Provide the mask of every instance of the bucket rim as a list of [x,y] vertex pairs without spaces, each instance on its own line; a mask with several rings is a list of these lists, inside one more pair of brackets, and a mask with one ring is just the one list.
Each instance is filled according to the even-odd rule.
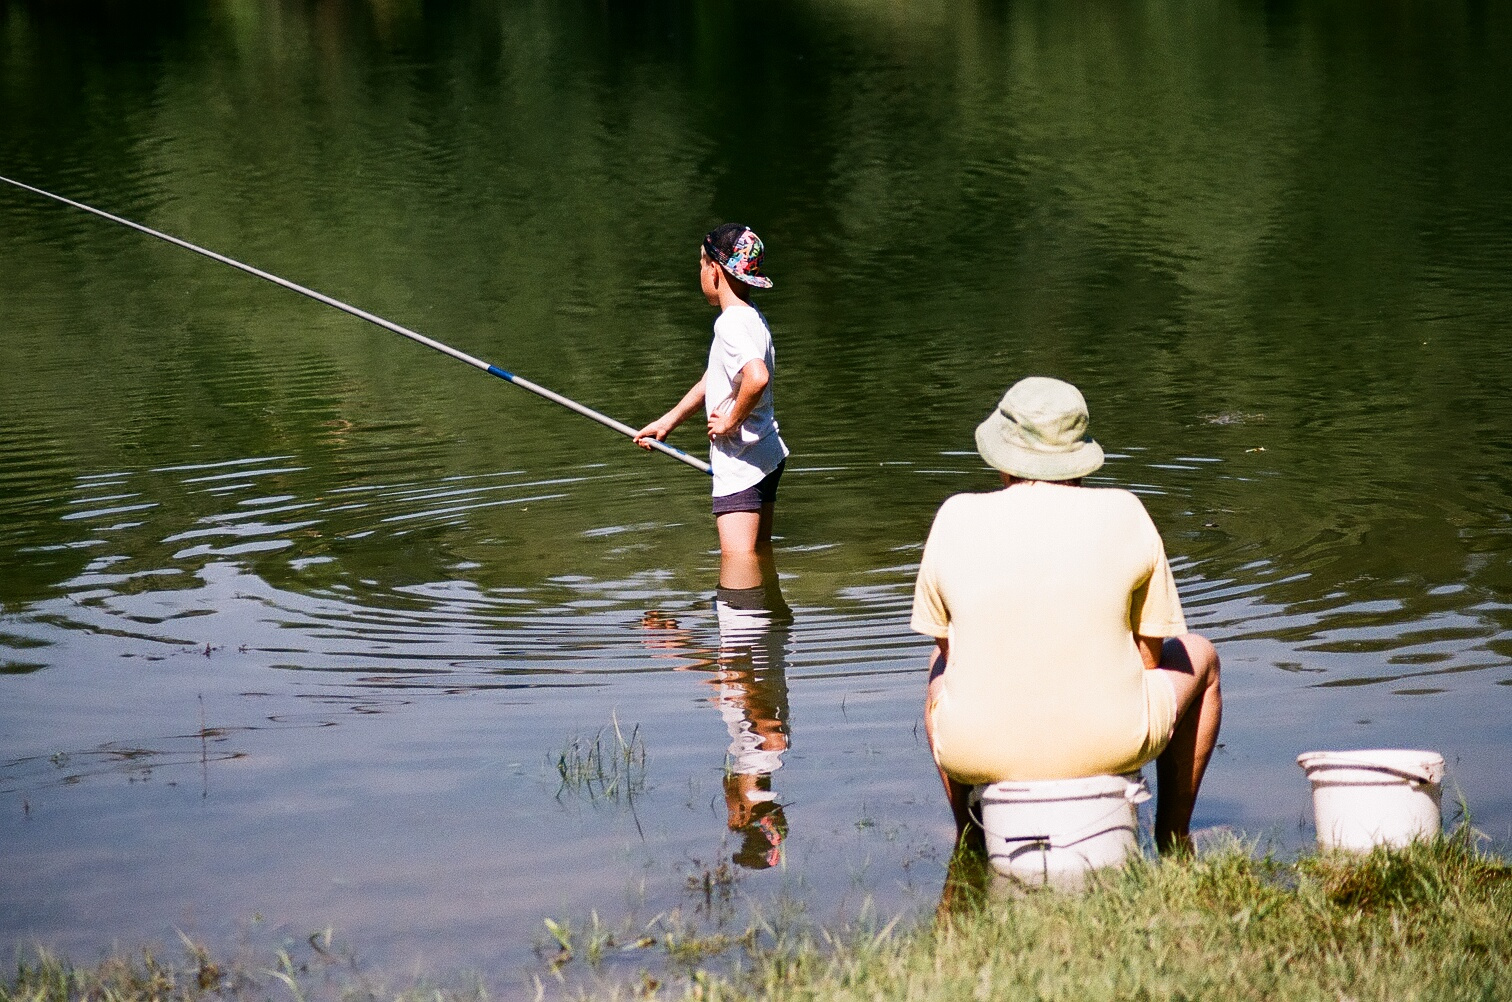
[[1304,752],[1297,757],[1297,764],[1305,770],[1311,780],[1315,770],[1336,769],[1358,769],[1388,773],[1421,782],[1437,784],[1441,782],[1444,774],[1444,758],[1440,753],[1429,750],[1413,749],[1378,749],[1369,749]]
[[1141,773],[1128,774],[1109,774],[1072,779],[1019,781],[1005,781],[975,786],[972,791],[973,798],[985,802],[1028,802],[1101,798],[1105,797],[1126,799],[1138,803],[1150,797]]

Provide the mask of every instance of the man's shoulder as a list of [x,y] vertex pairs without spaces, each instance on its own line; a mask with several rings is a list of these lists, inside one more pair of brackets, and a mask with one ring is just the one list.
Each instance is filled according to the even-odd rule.
[[967,492],[955,494],[946,498],[937,511],[936,523],[953,523],[973,520],[986,515],[1002,499],[1003,491]]
[[1143,503],[1135,493],[1125,488],[1109,486],[1089,488],[1083,493],[1091,503],[1103,505],[1111,509],[1144,511]]
[[1116,487],[1100,487],[1083,492],[1086,502],[1095,512],[1096,517],[1108,523],[1121,525],[1130,530],[1144,530],[1156,532],[1153,522],[1139,496],[1130,490]]
[[[935,520],[956,523],[1012,514],[1045,513],[1044,505],[1050,503],[1050,499],[1023,493],[1015,495],[1012,490],[959,493],[946,498],[938,510]],[[1128,490],[1115,487],[1087,488],[1053,498],[1054,509],[1076,519],[1093,516],[1119,520],[1150,521],[1140,497]]]
[[1144,513],[1145,509],[1142,499],[1134,492],[1126,488],[1109,486],[1094,488],[1088,493],[1104,498],[1107,505],[1122,510]]

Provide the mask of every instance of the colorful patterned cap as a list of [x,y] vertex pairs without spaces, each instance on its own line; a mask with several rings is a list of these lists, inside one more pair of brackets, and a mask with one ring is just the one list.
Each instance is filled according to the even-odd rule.
[[772,288],[772,280],[762,275],[760,269],[764,254],[764,247],[760,239],[749,227],[744,227],[735,241],[728,255],[715,246],[713,231],[704,238],[703,247],[708,256],[718,264],[732,277],[749,285],[760,288]]

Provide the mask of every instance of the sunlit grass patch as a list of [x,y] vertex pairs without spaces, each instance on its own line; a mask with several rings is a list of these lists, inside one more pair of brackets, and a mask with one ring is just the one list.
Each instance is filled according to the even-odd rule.
[[[1005,892],[980,868],[956,863],[939,914],[906,923],[865,914],[847,929],[817,928],[799,911],[766,913],[755,903],[740,920],[709,925],[692,911],[674,910],[645,921],[547,920],[540,952],[543,964],[525,993],[557,998],[745,1000],[1067,1000],[1297,1000],[1301,1002],[1488,1002],[1512,998],[1512,866],[1477,851],[1466,828],[1454,837],[1366,855],[1322,854],[1286,861],[1237,841],[1178,862],[1143,860],[1096,875],[1083,893]],[[304,1002],[316,999],[469,1002],[520,995],[522,985],[386,987],[359,976],[353,966],[293,963],[281,952],[275,964],[218,961],[186,939],[186,960],[167,964],[150,953],[77,969],[45,953],[21,962],[0,986],[0,1002],[200,1002],[210,998],[270,1002]]]
[[1365,856],[1323,855],[1286,863],[1235,844],[1198,858],[1172,863],[1141,861],[1097,877],[1083,895],[1042,892],[1003,897],[963,879],[938,920],[901,936],[804,943],[786,953],[755,957],[749,970],[699,984],[700,999],[974,999],[1157,1000],[1198,999],[1369,1000],[1512,999],[1512,868],[1476,852],[1463,836]]

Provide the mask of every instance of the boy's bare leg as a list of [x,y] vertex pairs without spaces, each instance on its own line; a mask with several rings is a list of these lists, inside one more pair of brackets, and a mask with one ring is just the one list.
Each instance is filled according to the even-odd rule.
[[721,588],[741,590],[757,587],[763,583],[763,571],[761,557],[755,552],[726,549],[722,547],[720,561],[719,584]]
[[756,541],[756,549],[770,554],[774,515],[774,504],[767,503],[762,505],[758,514],[759,518]]
[[1222,716],[1219,657],[1212,644],[1199,635],[1191,634],[1164,640],[1158,671],[1166,672],[1176,693],[1177,719],[1173,735],[1165,751],[1156,759],[1158,795],[1155,825],[1156,845],[1162,853],[1190,850],[1189,827],[1198,790],[1216,743]]
[[774,504],[763,504],[759,511],[730,512],[715,516],[722,554],[757,553],[763,549],[770,550],[774,510]]

